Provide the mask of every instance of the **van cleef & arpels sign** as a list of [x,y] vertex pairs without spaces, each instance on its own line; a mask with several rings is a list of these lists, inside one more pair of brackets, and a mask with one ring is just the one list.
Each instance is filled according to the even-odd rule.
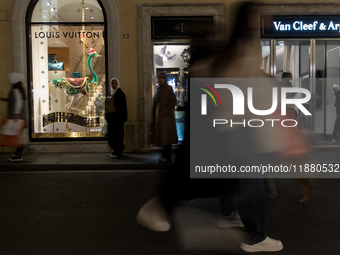
[[267,16],[261,16],[261,37],[264,38],[340,38],[340,16],[312,15],[287,15],[271,16],[265,15]]

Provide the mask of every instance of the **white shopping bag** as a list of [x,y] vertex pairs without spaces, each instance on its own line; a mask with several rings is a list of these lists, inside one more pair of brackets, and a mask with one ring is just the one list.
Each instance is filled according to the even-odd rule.
[[8,119],[3,125],[1,128],[0,134],[8,136],[13,136],[17,135],[21,132],[22,128],[22,123],[25,121],[21,119]]
[[107,127],[107,123],[105,120],[102,128],[101,133],[103,137],[107,137],[107,130],[108,132]]

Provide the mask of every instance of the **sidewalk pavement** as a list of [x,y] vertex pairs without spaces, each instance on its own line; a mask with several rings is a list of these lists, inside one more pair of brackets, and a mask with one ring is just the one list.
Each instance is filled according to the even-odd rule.
[[[144,151],[129,153],[123,153],[123,157],[119,159],[114,159],[110,158],[110,153],[44,153],[28,152],[23,155],[23,161],[19,162],[6,161],[13,154],[4,153],[0,153],[0,171],[49,171],[96,170],[167,170],[172,163],[160,163],[158,159],[162,156],[161,150],[150,150],[148,151]],[[314,146],[312,151],[308,157],[309,161],[308,163],[339,163],[340,146],[337,145],[333,146]],[[174,162],[178,148],[174,148],[172,156]]]
[[[162,154],[161,152],[147,152],[123,153],[123,158],[115,159],[110,158],[110,153],[34,153],[30,152],[23,155],[23,161],[17,162],[13,162],[6,160],[13,155],[11,154],[0,154],[0,171],[55,171],[78,170],[156,170],[166,170],[172,163],[160,163],[159,160]],[[173,158],[175,157],[175,153],[173,153]]]

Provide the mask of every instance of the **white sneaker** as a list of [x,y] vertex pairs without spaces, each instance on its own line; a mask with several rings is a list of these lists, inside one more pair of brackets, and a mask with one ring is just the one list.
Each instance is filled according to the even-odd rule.
[[162,205],[159,200],[159,197],[155,197],[148,201],[139,211],[136,217],[136,221],[141,225],[153,231],[160,232],[166,232],[170,230],[171,226],[167,213],[165,209]]
[[244,226],[239,215],[238,211],[234,210],[231,215],[227,216],[221,216],[219,217],[217,222],[217,226],[222,228],[235,227],[244,227]]
[[6,160],[14,162],[21,161],[23,160],[22,156],[18,155],[14,155]]
[[163,157],[162,157],[159,159],[159,162],[165,163],[169,161],[165,158]]
[[273,252],[280,251],[283,249],[283,245],[281,241],[272,239],[272,238],[267,237],[266,239],[258,243],[251,245],[250,245],[243,243],[242,242],[240,247],[243,251],[248,252]]

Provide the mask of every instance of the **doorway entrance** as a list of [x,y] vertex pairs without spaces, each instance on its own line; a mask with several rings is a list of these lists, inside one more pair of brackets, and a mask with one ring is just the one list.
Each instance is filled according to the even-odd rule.
[[157,91],[158,87],[156,76],[160,73],[166,73],[167,77],[167,81],[168,85],[172,86],[174,94],[175,94],[177,101],[175,108],[175,116],[177,133],[179,142],[182,142],[184,135],[184,131],[185,127],[184,123],[185,119],[185,107],[188,100],[188,96],[189,76],[188,68],[190,59],[190,47],[188,43],[174,43],[154,42],[153,44],[154,68],[153,97]]

